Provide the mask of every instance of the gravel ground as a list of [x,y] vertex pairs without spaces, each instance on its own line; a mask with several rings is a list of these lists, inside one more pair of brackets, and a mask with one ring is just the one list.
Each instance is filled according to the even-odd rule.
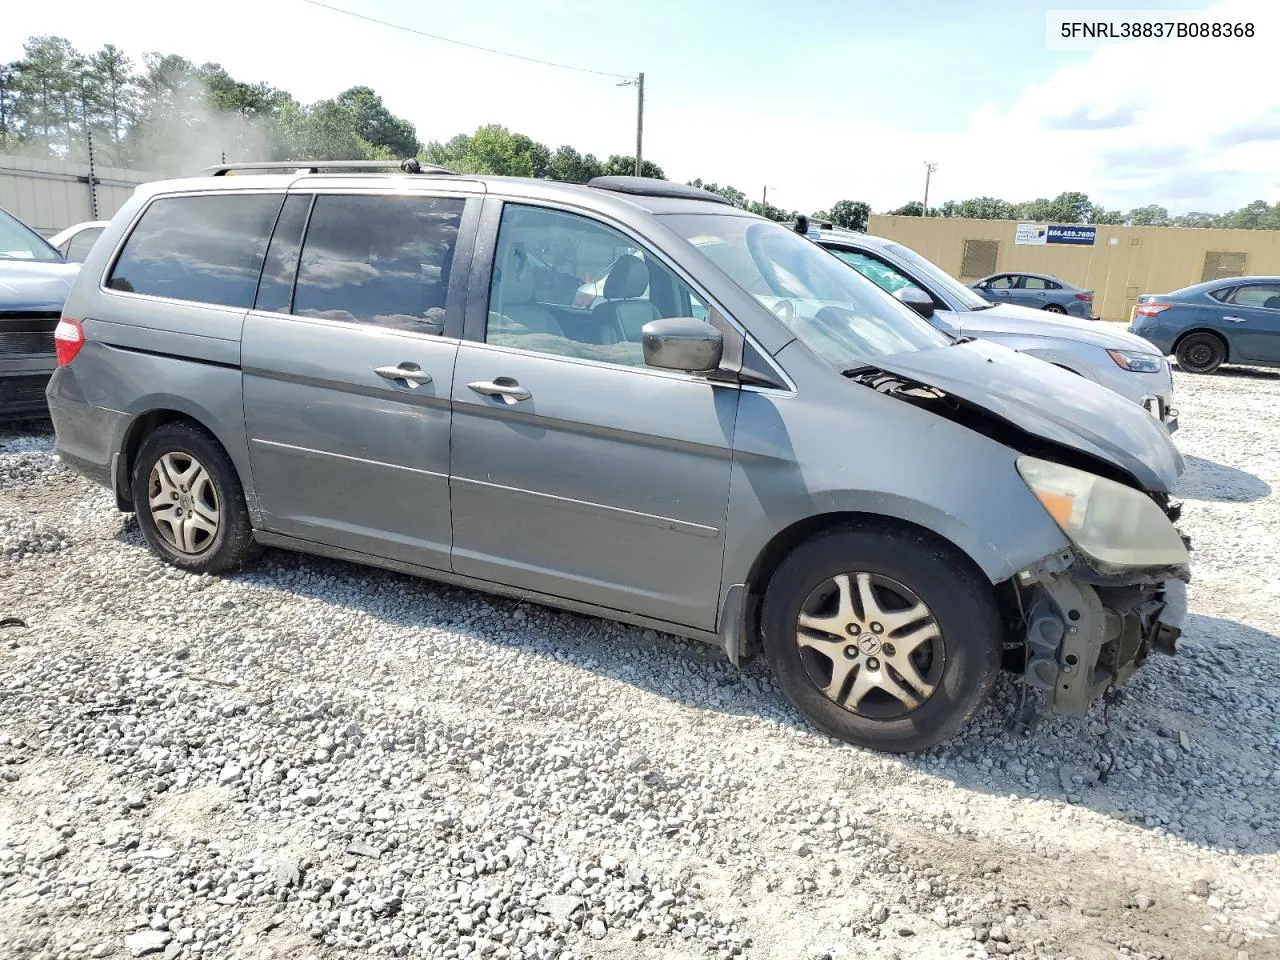
[[963,737],[917,758],[888,758],[838,744],[808,729],[785,703],[760,662],[735,671],[712,649],[687,641],[345,564],[272,551],[254,571],[223,579],[186,576],[152,559],[132,519],[54,459],[48,426],[0,427],[0,612],[27,623],[0,629],[0,957],[256,957],[693,958],[1117,957],[1255,960],[1280,956],[1280,549],[1279,376],[1235,373],[1179,380],[1187,528],[1194,540],[1195,579],[1183,655],[1153,659],[1112,704],[1082,722],[1052,721],[1024,740],[1003,732],[1015,691],[1008,681]]

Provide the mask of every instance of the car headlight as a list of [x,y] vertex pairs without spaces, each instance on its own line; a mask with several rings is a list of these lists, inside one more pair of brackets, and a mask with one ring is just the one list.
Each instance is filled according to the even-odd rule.
[[1144,373],[1159,373],[1162,369],[1162,358],[1158,355],[1122,350],[1108,349],[1107,353],[1115,363],[1123,369],[1131,372]]
[[1177,530],[1157,504],[1141,491],[1084,471],[1023,455],[1016,460],[1019,473],[1046,510],[1072,542],[1091,559],[1105,565],[1131,567],[1185,565],[1189,562],[1188,550]]

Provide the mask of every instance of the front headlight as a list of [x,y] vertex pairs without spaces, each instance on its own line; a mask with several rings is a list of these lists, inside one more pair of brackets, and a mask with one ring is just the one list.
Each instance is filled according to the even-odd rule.
[[1162,358],[1158,355],[1142,353],[1131,351],[1108,349],[1107,353],[1118,366],[1127,371],[1141,373],[1159,373],[1162,369]]
[[1017,459],[1017,469],[1032,491],[1063,531],[1085,555],[1104,565],[1131,567],[1183,565],[1189,563],[1189,553],[1179,533],[1158,505],[1142,492],[1091,473],[1032,457],[1022,456]]

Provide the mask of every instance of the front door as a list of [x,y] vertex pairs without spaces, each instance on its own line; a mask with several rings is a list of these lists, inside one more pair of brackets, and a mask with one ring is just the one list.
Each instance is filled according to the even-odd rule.
[[[453,569],[457,573],[703,629],[714,629],[719,594],[738,387],[645,366],[639,332],[649,319],[693,316],[708,306],[675,272],[634,239],[602,222],[548,208],[506,204],[498,215],[496,201],[489,201],[495,214],[476,244],[494,250],[490,286],[471,286],[467,335],[459,350],[452,391],[454,406],[451,482],[454,532]],[[608,269],[599,297],[587,306],[575,305],[580,286]]]
[[360,552],[448,570],[451,539],[448,481],[451,383],[461,326],[468,244],[459,242],[467,200],[458,197],[319,194],[288,198],[270,246],[254,310],[245,319],[242,348],[245,416],[253,475],[267,530]]
[[1222,328],[1231,345],[1231,359],[1271,363],[1280,362],[1280,283],[1243,283],[1230,294],[1226,306],[1219,311],[1222,315]]

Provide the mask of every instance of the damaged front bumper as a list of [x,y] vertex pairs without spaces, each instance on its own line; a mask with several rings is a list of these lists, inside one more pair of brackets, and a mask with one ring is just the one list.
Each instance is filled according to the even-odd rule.
[[1019,574],[1018,587],[1025,604],[1025,668],[1023,672],[1027,695],[1013,725],[1028,730],[1043,712],[1082,717],[1093,702],[1131,677],[1152,653],[1176,654],[1187,611],[1186,588],[1190,576],[1186,567],[1104,572],[1067,553]]

